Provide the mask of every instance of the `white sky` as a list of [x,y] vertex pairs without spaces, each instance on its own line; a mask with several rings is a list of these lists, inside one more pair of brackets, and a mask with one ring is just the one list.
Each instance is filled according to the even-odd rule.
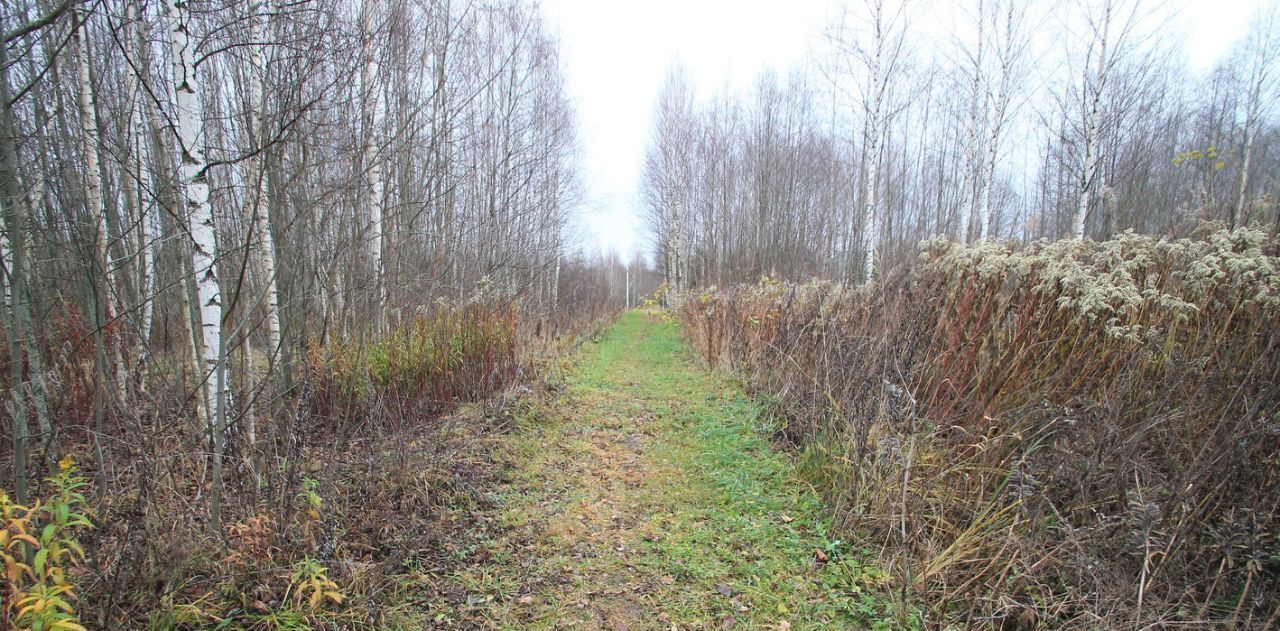
[[[738,94],[749,88],[763,69],[772,68],[783,74],[803,64],[812,50],[822,45],[822,29],[841,4],[836,0],[649,0],[642,2],[615,0],[544,0],[543,8],[553,30],[559,33],[570,94],[577,108],[583,149],[585,197],[582,213],[589,248],[618,251],[625,259],[648,248],[640,215],[639,185],[652,110],[668,68],[678,60],[684,65],[701,99],[728,90]],[[1168,36],[1181,38],[1193,69],[1206,71],[1244,34],[1249,17],[1264,0],[1174,0],[1165,4],[1170,18]],[[914,13],[935,23],[933,30],[954,22],[955,2],[921,0]]]

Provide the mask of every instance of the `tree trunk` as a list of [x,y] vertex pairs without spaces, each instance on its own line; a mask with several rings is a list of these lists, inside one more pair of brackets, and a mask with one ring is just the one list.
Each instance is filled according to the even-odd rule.
[[1083,240],[1086,232],[1086,220],[1089,209],[1090,193],[1095,182],[1099,165],[1098,148],[1102,116],[1101,107],[1103,90],[1106,84],[1108,71],[1107,49],[1112,7],[1109,0],[1104,7],[1104,11],[1099,53],[1097,60],[1097,68],[1091,83],[1087,71],[1085,83],[1085,96],[1091,100],[1086,125],[1085,153],[1077,205],[1073,223],[1072,236],[1077,240]]
[[191,17],[188,0],[173,0],[169,6],[171,24],[170,41],[173,51],[173,71],[176,99],[176,116],[181,156],[181,172],[193,246],[192,261],[196,279],[205,381],[204,396],[205,421],[213,448],[214,476],[210,500],[212,525],[220,531],[221,480],[217,477],[221,470],[224,406],[229,404],[222,367],[222,299],[218,276],[216,227],[211,204],[202,128],[203,109],[200,99],[200,86],[195,59],[195,42],[190,33]]
[[[268,375],[272,374],[276,359],[281,350],[281,331],[279,311],[279,297],[273,236],[271,230],[271,205],[269,201],[265,115],[265,91],[268,68],[274,46],[267,43],[273,35],[271,27],[276,9],[273,2],[259,1],[251,4],[249,9],[250,17],[255,23],[251,70],[255,73],[250,98],[250,130],[254,154],[249,170],[249,176],[255,183],[250,199],[250,246],[253,250],[254,271],[264,286],[265,296],[268,364],[266,368]],[[247,438],[251,450],[256,450],[257,437],[256,424],[257,409],[249,409],[247,413]],[[266,16],[257,16],[266,4]]]
[[[88,12],[83,7],[77,11],[78,25],[76,29],[76,57],[78,76],[78,91],[79,119],[84,147],[85,166],[84,177],[84,195],[89,215],[95,223],[93,272],[95,292],[96,323],[95,343],[103,345],[101,356],[111,366],[99,366],[98,373],[104,380],[110,373],[112,382],[100,384],[104,404],[108,399],[108,391],[115,390],[115,400],[123,403],[127,401],[124,391],[126,383],[124,362],[118,338],[112,340],[105,329],[119,313],[116,296],[118,284],[113,276],[108,244],[110,236],[108,220],[103,201],[103,189],[101,175],[100,135],[97,121],[95,97],[90,72],[89,31]],[[100,409],[96,411],[100,419],[105,410]]]
[[386,308],[386,291],[383,264],[383,179],[377,143],[377,131],[380,124],[379,110],[381,91],[377,85],[377,62],[374,55],[374,7],[377,0],[362,0],[362,22],[363,30],[361,88],[365,130],[361,167],[367,175],[369,186],[369,222],[368,245],[374,279],[373,321],[376,329],[381,330],[383,319],[381,315]]
[[26,307],[23,288],[25,283],[25,262],[26,214],[20,210],[21,200],[17,178],[18,160],[16,142],[16,130],[10,102],[9,65],[6,46],[0,45],[0,213],[9,242],[0,253],[5,263],[5,290],[8,300],[6,331],[10,368],[9,406],[12,440],[15,501],[20,504],[27,504],[27,405],[22,386],[24,379],[23,347],[30,343],[22,333],[23,311]]

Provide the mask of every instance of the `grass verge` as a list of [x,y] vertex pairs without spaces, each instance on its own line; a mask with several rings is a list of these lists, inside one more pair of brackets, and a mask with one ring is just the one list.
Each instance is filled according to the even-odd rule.
[[631,312],[585,350],[564,391],[512,436],[504,449],[512,482],[494,492],[493,528],[473,533],[462,546],[472,562],[449,574],[446,592],[464,596],[429,603],[422,614],[430,624],[482,628],[511,628],[688,629],[912,628],[915,616],[890,593],[884,573],[868,562],[870,554],[833,538],[816,496],[799,480],[788,457],[773,450],[767,440],[774,430],[735,382],[687,362],[677,326],[650,312]]

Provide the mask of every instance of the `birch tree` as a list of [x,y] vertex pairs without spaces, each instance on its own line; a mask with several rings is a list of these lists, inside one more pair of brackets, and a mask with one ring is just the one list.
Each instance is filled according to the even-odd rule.
[[668,287],[668,303],[678,307],[684,296],[688,268],[687,249],[688,233],[690,228],[689,195],[691,157],[689,153],[692,138],[693,94],[692,87],[683,69],[677,66],[670,71],[655,110],[651,143],[645,161],[644,181],[651,221],[659,237],[662,265]]
[[1249,32],[1243,44],[1241,53],[1247,85],[1247,94],[1245,98],[1244,128],[1241,148],[1236,200],[1229,217],[1229,226],[1234,228],[1241,222],[1248,220],[1248,190],[1251,164],[1253,159],[1254,147],[1264,115],[1273,109],[1278,81],[1275,65],[1280,49],[1280,4],[1273,2],[1259,10],[1252,20]]
[[985,122],[988,117],[989,98],[985,91],[987,74],[985,52],[987,43],[986,39],[987,3],[983,0],[978,0],[974,23],[976,35],[972,51],[965,49],[969,64],[968,72],[970,76],[968,117],[966,129],[965,152],[965,163],[962,170],[961,205],[958,214],[958,239],[962,244],[969,241],[970,226],[976,216],[978,192],[982,189],[985,170],[979,166],[981,148],[979,144],[984,138]]
[[147,27],[139,0],[127,0],[123,32],[125,61],[131,66],[125,70],[129,116],[127,124],[128,142],[126,177],[130,180],[122,184],[127,207],[132,208],[135,234],[133,250],[139,253],[136,268],[137,297],[141,300],[134,353],[136,381],[140,390],[145,392],[150,354],[149,340],[152,335],[156,302],[153,292],[155,287],[156,245],[153,241],[155,235],[153,205],[149,202],[147,168],[150,157],[147,136],[150,101],[144,76],[150,68],[147,39]]
[[1112,114],[1105,110],[1113,76],[1122,63],[1134,55],[1140,36],[1138,32],[1140,12],[1138,2],[1129,0],[1103,0],[1099,8],[1085,7],[1081,10],[1086,17],[1085,46],[1081,59],[1083,68],[1078,103],[1080,114],[1078,122],[1082,151],[1077,191],[1077,200],[1069,234],[1078,241],[1086,236],[1086,222],[1089,215],[1092,195],[1099,186],[1100,167],[1102,163],[1100,140],[1113,122]]
[[861,22],[850,24],[847,8],[843,21],[830,36],[844,77],[855,84],[854,96],[863,116],[861,142],[862,159],[865,165],[861,183],[862,267],[863,283],[870,283],[875,270],[881,235],[880,184],[891,119],[899,110],[900,105],[892,99],[893,82],[901,79],[906,60],[907,5],[886,0],[864,0]]
[[[373,299],[374,311],[379,314],[386,305],[383,239],[384,190],[380,148],[377,140],[381,122],[381,108],[382,90],[379,84],[378,63],[375,53],[376,38],[378,31],[375,10],[378,0],[363,0],[361,5],[362,67],[360,78],[360,94],[364,131],[361,166],[368,180],[367,207],[369,216],[367,242],[374,286]],[[375,328],[381,328],[382,316],[376,315]]]
[[200,78],[196,64],[195,39],[192,35],[192,15],[188,0],[171,0],[168,11],[176,108],[175,115],[181,162],[180,169],[192,243],[192,263],[196,278],[204,380],[204,416],[213,454],[211,512],[214,523],[220,522],[221,473],[226,409],[230,404],[223,363],[223,307],[218,272],[217,233],[209,189],[208,164],[205,156]]
[[[25,228],[26,213],[20,209],[23,203],[18,176],[17,134],[12,108],[13,98],[11,94],[7,45],[0,45],[0,204],[4,204],[0,210],[4,223],[4,240],[0,245],[0,253],[4,267],[4,292],[6,299],[6,340],[10,357],[9,394],[8,407],[11,429],[15,499],[20,505],[27,502],[27,451],[28,427],[26,398],[21,386],[25,377],[21,362],[11,359],[21,357],[25,350],[26,341],[20,324],[27,306],[24,298],[25,270]],[[2,2],[0,6],[8,14],[9,2]],[[1,25],[7,30],[7,21],[0,21]]]
[[976,216],[979,242],[987,239],[991,225],[991,199],[1003,136],[1014,108],[1013,93],[1016,84],[1026,77],[1025,64],[1031,41],[1027,26],[1028,17],[1024,7],[1011,0],[993,0],[990,29],[993,39],[993,60],[995,67],[984,89],[987,106],[983,119],[985,126],[985,158],[980,166],[982,174],[978,191]]
[[[282,349],[281,339],[280,298],[278,289],[274,239],[272,233],[271,205],[268,201],[270,179],[267,172],[269,144],[267,131],[266,88],[269,71],[268,65],[274,53],[273,17],[277,11],[275,0],[259,0],[249,4],[247,19],[252,20],[251,78],[249,112],[250,159],[247,174],[250,185],[248,215],[250,222],[247,232],[255,274],[263,287],[264,294],[268,365],[265,370],[270,375]],[[247,439],[252,450],[257,448],[257,419],[260,411],[256,407],[245,414],[247,425]]]
[[113,274],[114,264],[109,253],[108,242],[111,238],[106,210],[103,203],[101,140],[97,119],[97,109],[90,68],[91,62],[90,41],[90,13],[88,7],[80,6],[76,12],[78,26],[74,31],[76,38],[76,55],[78,110],[85,166],[83,171],[84,183],[83,193],[90,220],[94,222],[94,256],[91,274],[93,278],[96,326],[94,335],[95,343],[98,347],[98,373],[104,382],[110,377],[109,383],[100,384],[100,396],[110,396],[113,390],[117,400],[124,401],[123,393],[127,384],[124,374],[125,367],[119,343],[112,343],[108,349],[105,329],[119,313],[116,297],[119,285]]

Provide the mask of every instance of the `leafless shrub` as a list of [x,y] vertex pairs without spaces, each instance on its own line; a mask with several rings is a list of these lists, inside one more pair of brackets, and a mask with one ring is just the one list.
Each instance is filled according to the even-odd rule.
[[822,283],[799,285],[771,283],[714,292],[688,302],[683,314],[692,343],[713,363],[740,369],[788,422],[782,434],[800,447],[799,466],[822,489],[844,525],[884,544],[883,562],[898,569],[901,588],[921,595],[935,626],[953,622],[1007,628],[1036,626],[1133,628],[1172,622],[1259,628],[1277,623],[1280,580],[1278,418],[1280,411],[1280,242],[1256,230],[1202,231],[1194,238],[1167,241],[1127,233],[1107,242],[984,243],[968,247],[941,240],[924,242],[920,265],[893,273],[871,288]]

